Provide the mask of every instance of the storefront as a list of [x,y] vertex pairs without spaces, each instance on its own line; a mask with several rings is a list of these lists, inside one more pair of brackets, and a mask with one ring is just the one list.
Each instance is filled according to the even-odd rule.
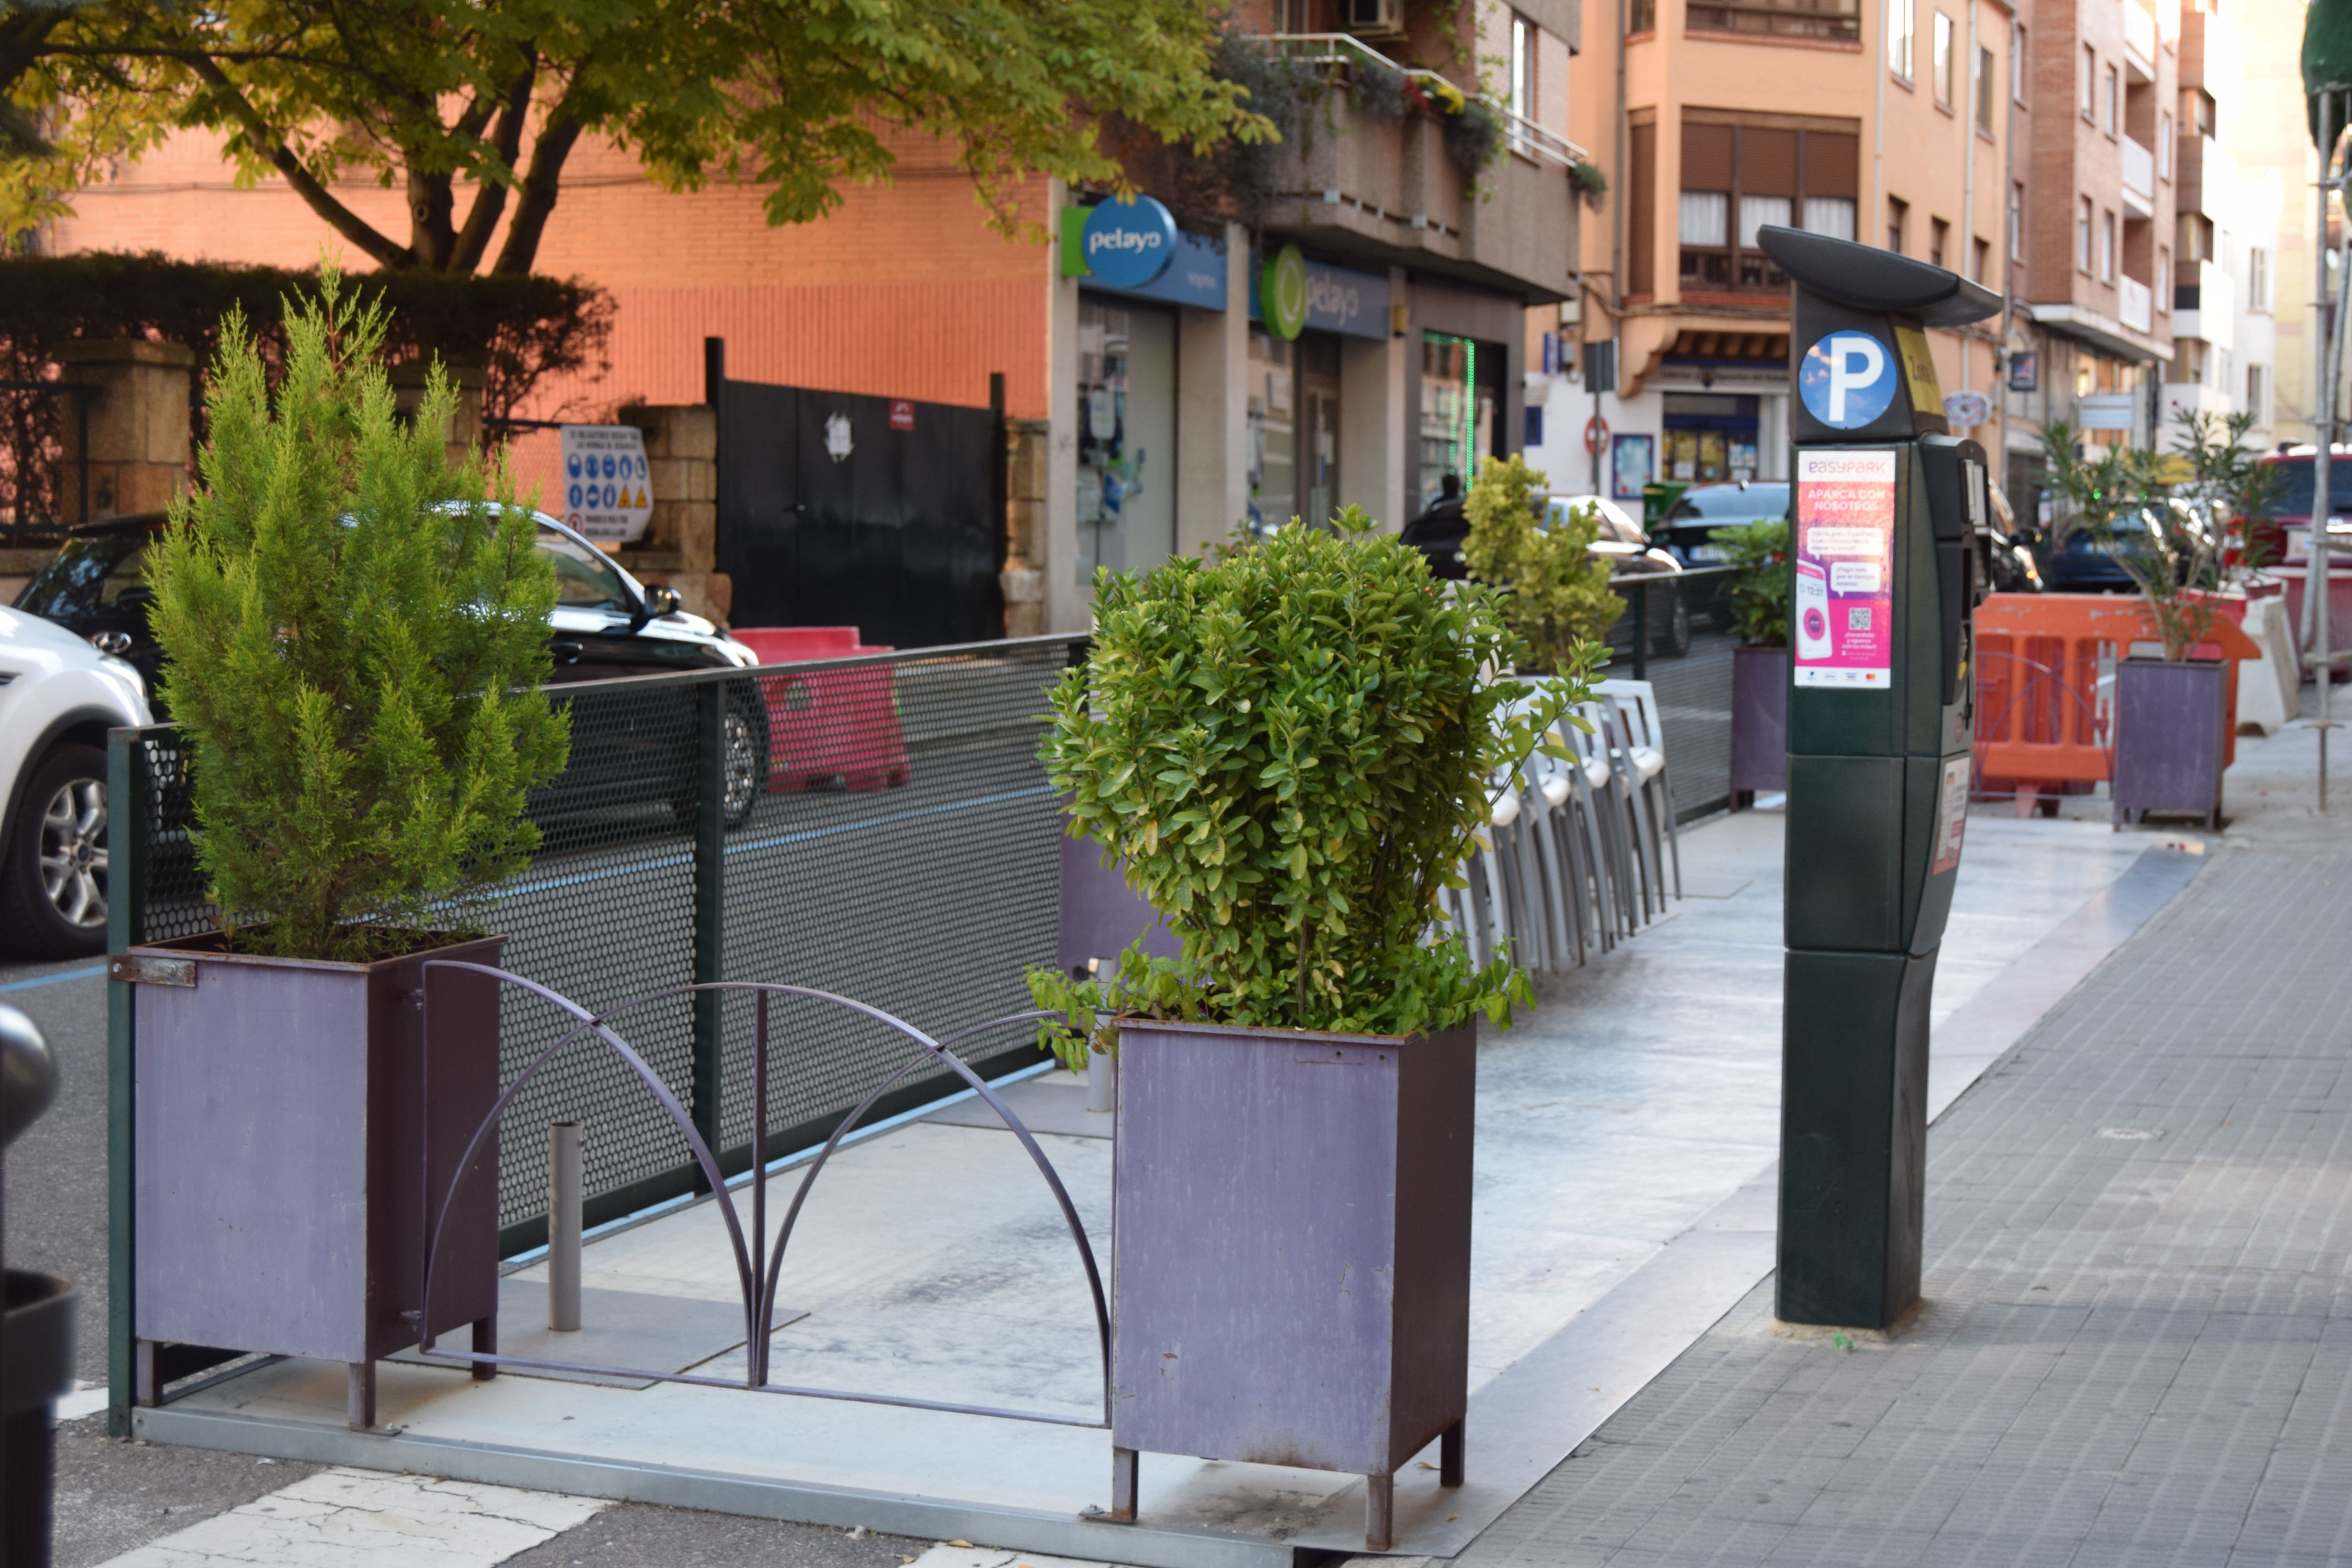
[[1504,420],[1506,353],[1501,344],[1426,330],[1421,334],[1421,387],[1417,452],[1419,479],[1416,510],[1424,510],[1443,496],[1449,477],[1465,490],[1484,458],[1506,454]]
[[1384,342],[1390,330],[1389,281],[1383,277],[1309,259],[1295,246],[1285,246],[1250,270],[1254,282],[1246,380],[1249,523],[1256,531],[1279,526],[1294,517],[1327,522],[1340,505],[1346,347],[1349,340]]
[[1664,479],[1683,483],[1707,483],[1759,478],[1759,395],[1668,393],[1663,395],[1661,464]]

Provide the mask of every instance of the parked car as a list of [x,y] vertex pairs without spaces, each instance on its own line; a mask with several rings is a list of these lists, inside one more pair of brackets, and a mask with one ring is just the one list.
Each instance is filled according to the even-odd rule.
[[[1684,567],[1671,553],[1653,546],[1638,521],[1615,501],[1593,495],[1555,495],[1546,498],[1544,527],[1588,506],[1599,513],[1599,536],[1589,548],[1589,555],[1608,561],[1612,579],[1622,590],[1630,589],[1630,579],[1679,574]],[[1422,551],[1429,560],[1432,575],[1449,580],[1465,580],[1468,572],[1461,554],[1468,526],[1457,500],[1439,503],[1404,526],[1402,542]],[[1653,599],[1648,608],[1654,647],[1662,653],[1677,657],[1689,651],[1692,632],[1691,615],[1678,586],[1664,605]]]
[[1723,550],[1713,539],[1717,530],[1790,517],[1792,488],[1789,481],[1739,480],[1689,487],[1667,510],[1658,542],[1687,567],[1713,565],[1725,559]]
[[[2112,527],[2113,549],[2095,530],[2076,523],[2053,543],[2043,533],[2038,551],[2041,578],[2047,591],[2067,593],[2136,593],[2137,585],[2116,552],[2134,550],[2149,527],[2146,507],[2119,513]],[[2207,516],[2197,505],[2177,498],[2148,504],[2170,507],[2178,527],[2201,532],[2211,527]]]
[[[560,599],[549,620],[552,685],[572,713],[572,758],[562,776],[533,798],[534,816],[598,810],[647,799],[667,802],[677,820],[691,821],[698,801],[694,714],[685,688],[668,688],[666,698],[612,691],[566,696],[563,686],[616,678],[754,666],[757,655],[703,618],[684,613],[672,589],[641,584],[592,542],[549,516],[536,512],[537,547],[556,570]],[[163,658],[147,626],[152,595],[144,584],[144,551],[166,515],[150,511],[78,528],[56,558],[20,592],[16,607],[41,616],[131,664],[152,686]],[[739,692],[730,687],[724,716],[726,818],[730,826],[749,817],[768,778],[769,718],[756,683],[747,679]]]
[[[2283,471],[2270,518],[2251,527],[2250,542],[2262,563],[2303,565],[2309,561],[2315,487],[2314,450],[2306,445],[2271,455],[2263,460]],[[2334,571],[2344,571],[2352,559],[2352,450],[2339,446],[2331,449],[2328,540]]]
[[102,953],[108,937],[107,770],[106,734],[110,728],[152,722],[144,682],[129,662],[94,647],[74,632],[18,610],[0,608],[0,929],[16,957],[48,959]]
[[1992,516],[1979,536],[1992,591],[2009,593],[2042,593],[2042,580],[2030,547],[2039,536],[2038,529],[2019,529],[2012,509],[2000,484],[1989,484]]

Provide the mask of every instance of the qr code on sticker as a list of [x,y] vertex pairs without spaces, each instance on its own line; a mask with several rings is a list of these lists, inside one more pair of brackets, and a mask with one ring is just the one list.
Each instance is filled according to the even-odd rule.
[[1847,626],[1850,631],[1865,632],[1872,628],[1873,606],[1867,605],[1848,606],[1846,613]]

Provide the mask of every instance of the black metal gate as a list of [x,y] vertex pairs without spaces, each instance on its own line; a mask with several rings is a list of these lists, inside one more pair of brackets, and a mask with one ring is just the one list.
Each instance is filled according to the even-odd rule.
[[729,380],[714,374],[710,389],[719,426],[717,534],[718,564],[733,581],[731,620],[737,626],[856,625],[865,642],[905,648],[990,639],[1003,635],[1002,422],[992,410]]

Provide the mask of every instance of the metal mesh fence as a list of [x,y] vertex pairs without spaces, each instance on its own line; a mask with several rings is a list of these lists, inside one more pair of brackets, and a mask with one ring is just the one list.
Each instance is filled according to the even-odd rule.
[[1620,577],[1612,584],[1628,605],[1609,633],[1611,658],[1604,674],[1651,680],[1656,689],[1678,819],[1685,821],[1722,809],[1728,804],[1733,649],[1738,645],[1727,595],[1734,573],[1729,568],[1707,567],[1679,574]]
[[[531,798],[543,842],[528,870],[492,890],[479,923],[505,936],[504,965],[593,1010],[697,980],[775,980],[827,990],[877,1006],[936,1035],[1025,1008],[1024,969],[1055,961],[1060,815],[1037,758],[1046,689],[1083,645],[1076,638],[1036,638],[932,651],[555,687],[572,719],[572,753],[564,773]],[[580,1045],[540,1072],[506,1114],[501,1142],[500,1221],[509,1252],[538,1244],[544,1228],[544,1126],[560,1118],[583,1121],[590,1223],[695,1189],[687,1143],[619,1060],[601,1047]],[[821,1141],[865,1092],[909,1058],[906,1043],[843,1010],[780,1000],[771,1007],[770,1156]],[[633,1013],[615,1027],[685,1103],[730,1172],[750,1159],[752,1002],[677,997]],[[131,733],[139,843],[123,884],[138,941],[194,934],[215,925],[189,844],[190,801],[177,731],[162,726]],[[509,987],[502,1006],[501,1078],[509,1081],[570,1026],[549,1006]],[[1030,1048],[1028,1031],[1007,1027],[959,1047],[972,1061]],[[918,1068],[898,1104],[940,1091]]]

